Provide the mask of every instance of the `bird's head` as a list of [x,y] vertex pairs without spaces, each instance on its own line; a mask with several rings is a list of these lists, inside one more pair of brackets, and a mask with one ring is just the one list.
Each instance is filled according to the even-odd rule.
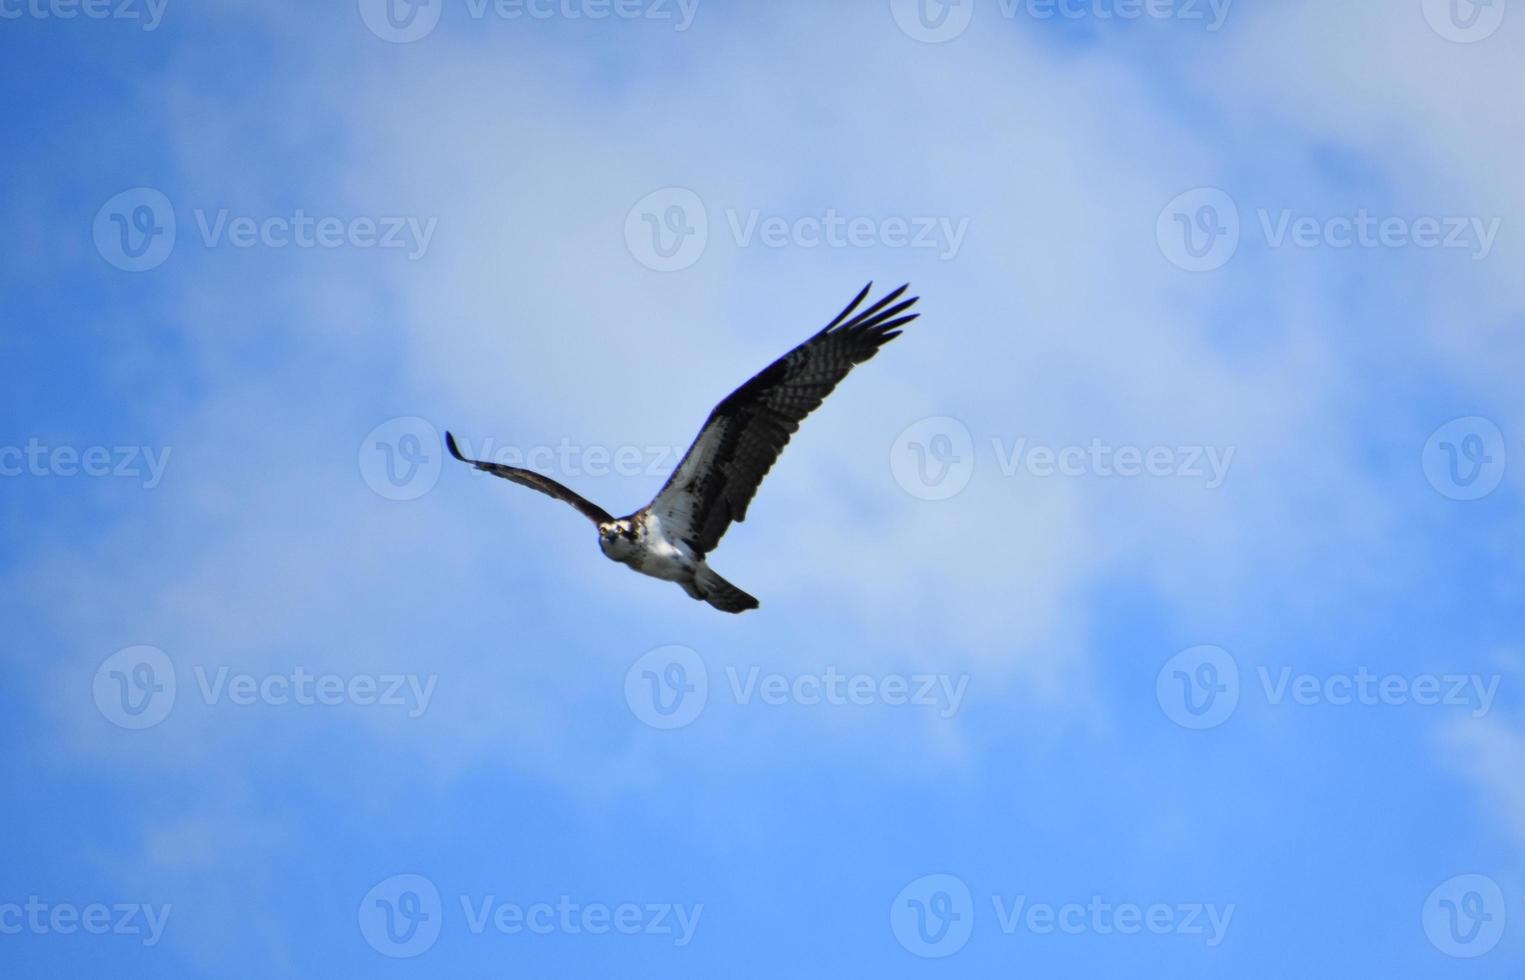
[[632,522],[627,519],[618,519],[599,524],[601,550],[607,555],[617,558],[629,553],[634,549],[637,535]]

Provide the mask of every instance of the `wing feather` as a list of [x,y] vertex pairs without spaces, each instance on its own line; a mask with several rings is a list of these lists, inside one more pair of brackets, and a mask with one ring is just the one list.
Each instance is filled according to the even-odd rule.
[[458,460],[468,463],[483,471],[533,489],[567,503],[594,522],[601,524],[613,519],[609,513],[553,479],[533,471],[500,464],[469,459],[462,455],[452,434],[446,431],[446,444],[451,455]]
[[714,548],[732,522],[744,521],[751,499],[801,422],[822,403],[854,366],[870,359],[919,314],[907,312],[919,297],[901,300],[909,285],[901,286],[861,312],[856,312],[873,289],[871,282],[832,322],[748,381],[716,406],[677,469],[649,507],[672,530],[701,555]]

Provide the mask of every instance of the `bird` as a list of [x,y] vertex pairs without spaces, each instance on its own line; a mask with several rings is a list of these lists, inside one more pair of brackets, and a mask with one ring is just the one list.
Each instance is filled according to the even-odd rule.
[[650,577],[678,583],[688,595],[728,614],[757,609],[760,601],[715,573],[706,560],[733,522],[743,522],[759,486],[803,420],[818,407],[855,366],[870,359],[920,313],[908,312],[920,297],[902,298],[910,286],[905,284],[859,312],[874,287],[871,281],[835,319],[736,389],[714,408],[683,458],[650,504],[619,519],[569,488],[536,471],[463,456],[451,431],[446,432],[446,446],[455,460],[568,503],[598,526],[600,548],[605,556]]

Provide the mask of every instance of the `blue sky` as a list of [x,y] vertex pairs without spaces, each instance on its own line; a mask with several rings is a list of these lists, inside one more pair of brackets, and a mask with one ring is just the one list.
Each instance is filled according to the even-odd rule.
[[[14,244],[0,270],[0,561],[3,652],[0,975],[126,977],[879,975],[1514,976],[1525,958],[1525,661],[1520,643],[1525,440],[1522,125],[1506,94],[1518,88],[1525,15],[1514,2],[1007,2],[724,3],[434,0],[433,4],[92,5],[0,0],[1,208]],[[447,426],[474,452],[537,466],[620,514],[647,501],[716,400],[824,323],[867,281],[914,284],[924,317],[810,418],[712,562],[763,606],[731,618],[605,561],[574,511],[441,458]]]

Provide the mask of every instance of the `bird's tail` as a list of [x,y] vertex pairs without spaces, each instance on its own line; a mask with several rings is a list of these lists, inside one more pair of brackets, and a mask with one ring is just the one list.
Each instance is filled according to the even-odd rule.
[[716,573],[705,564],[701,564],[695,576],[695,584],[700,598],[722,611],[736,613],[758,608],[760,604],[758,600],[730,583]]

